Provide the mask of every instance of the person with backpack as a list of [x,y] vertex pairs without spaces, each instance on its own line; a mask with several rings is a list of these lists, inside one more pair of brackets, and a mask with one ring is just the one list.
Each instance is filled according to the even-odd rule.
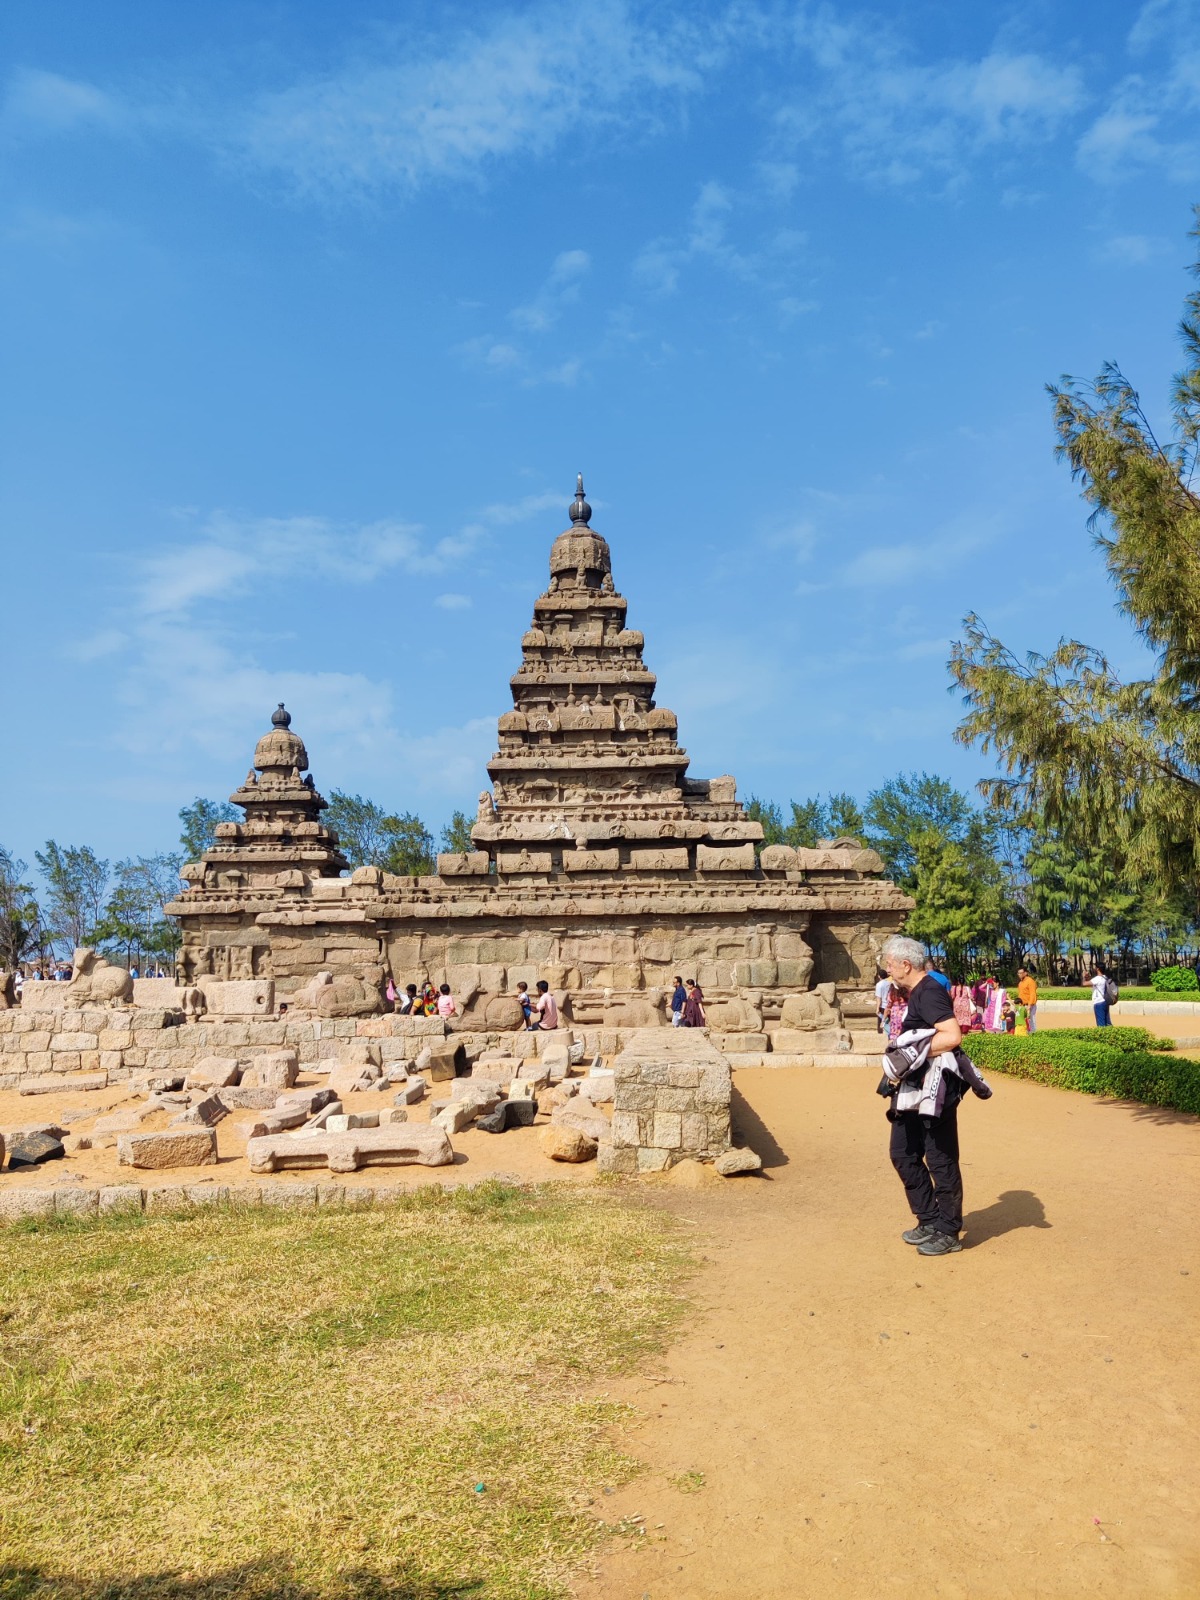
[[1102,963],[1096,962],[1090,980],[1093,1009],[1097,1027],[1111,1027],[1111,1007],[1119,1001],[1119,988]]

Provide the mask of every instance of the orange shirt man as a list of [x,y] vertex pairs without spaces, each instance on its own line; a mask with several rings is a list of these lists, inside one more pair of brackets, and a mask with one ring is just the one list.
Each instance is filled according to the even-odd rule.
[[1017,995],[1021,1004],[1026,1007],[1028,1031],[1032,1034],[1036,1031],[1036,1012],[1038,997],[1038,989],[1036,981],[1023,966],[1018,971]]

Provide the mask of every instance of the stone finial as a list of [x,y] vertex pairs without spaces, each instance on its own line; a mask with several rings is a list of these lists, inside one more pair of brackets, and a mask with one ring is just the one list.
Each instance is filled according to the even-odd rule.
[[271,721],[273,727],[285,729],[289,728],[292,720],[290,714],[286,710],[284,704],[279,702],[276,711],[272,714]]
[[574,524],[588,524],[593,510],[585,498],[582,474],[577,474],[576,496],[569,509],[570,520]]

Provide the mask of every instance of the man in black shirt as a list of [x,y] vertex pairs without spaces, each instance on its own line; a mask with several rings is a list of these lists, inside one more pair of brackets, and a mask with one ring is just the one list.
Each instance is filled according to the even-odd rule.
[[[962,1187],[957,1129],[957,1108],[962,1090],[961,1079],[948,1074],[944,1107],[939,1117],[889,1109],[891,1159],[905,1187],[917,1225],[901,1235],[923,1255],[942,1255],[961,1251]],[[885,943],[882,954],[884,969],[894,985],[909,996],[904,1030],[934,1029],[929,1058],[957,1049],[963,1037],[948,992],[927,973],[927,951],[917,940],[895,935]]]

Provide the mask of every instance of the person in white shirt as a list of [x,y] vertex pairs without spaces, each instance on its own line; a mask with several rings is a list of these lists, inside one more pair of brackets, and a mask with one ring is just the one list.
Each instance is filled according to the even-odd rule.
[[1105,968],[1101,963],[1096,963],[1090,981],[1093,1009],[1097,1027],[1111,1027],[1110,1006],[1108,996],[1108,976]]

